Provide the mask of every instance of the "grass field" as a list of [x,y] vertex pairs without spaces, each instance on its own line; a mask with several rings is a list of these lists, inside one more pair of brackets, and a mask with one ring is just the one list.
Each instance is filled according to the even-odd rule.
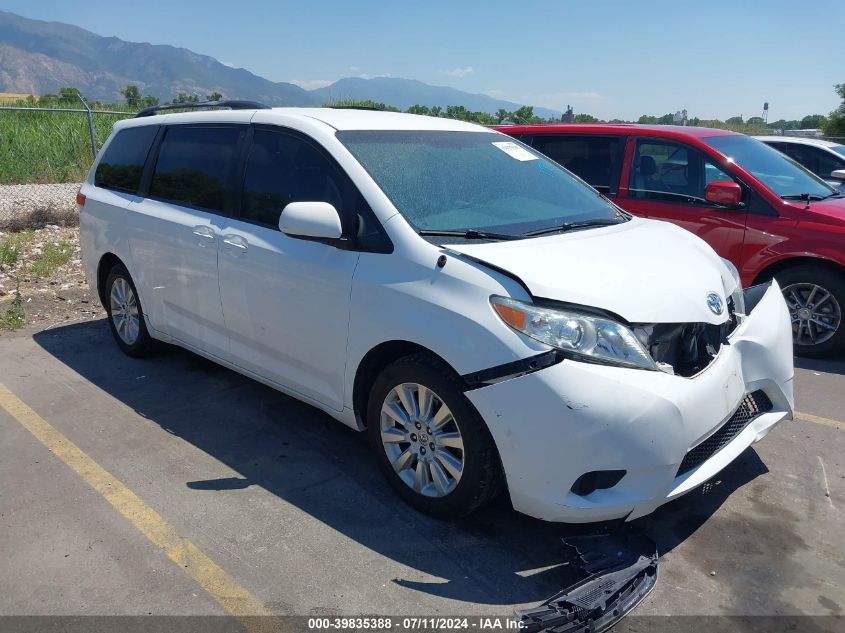
[[[82,180],[92,161],[92,157],[87,118],[84,113],[66,112],[12,111],[0,109],[0,184],[19,184],[72,182]],[[94,114],[94,125],[98,148],[106,140],[114,123],[124,117],[108,114]],[[130,117],[133,112],[124,107],[117,109],[126,110]]]

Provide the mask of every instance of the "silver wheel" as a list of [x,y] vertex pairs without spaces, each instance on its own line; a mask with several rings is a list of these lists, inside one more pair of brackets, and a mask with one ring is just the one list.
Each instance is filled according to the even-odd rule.
[[826,342],[834,336],[841,324],[841,307],[833,294],[817,284],[807,283],[794,283],[783,288],[783,293],[789,308],[792,324],[794,343],[802,345],[816,345]]
[[129,282],[124,277],[117,277],[113,282],[110,293],[110,304],[111,318],[120,339],[129,346],[134,345],[138,338],[140,331],[140,319],[137,300]]
[[446,496],[454,490],[461,478],[464,468],[464,445],[460,430],[450,410],[437,394],[423,385],[415,383],[402,383],[389,391],[382,405],[380,420],[380,435],[383,448],[395,471],[407,486],[423,496],[437,498]]

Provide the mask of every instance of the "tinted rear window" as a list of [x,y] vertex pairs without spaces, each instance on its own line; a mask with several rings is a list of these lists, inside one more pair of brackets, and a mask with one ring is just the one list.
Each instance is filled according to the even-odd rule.
[[161,145],[152,181],[150,195],[155,198],[170,201],[184,206],[195,207],[216,212],[223,212],[230,203],[233,193],[233,180],[236,164],[236,150],[242,128],[237,126],[213,127],[173,126],[168,129]]
[[119,131],[107,147],[95,173],[95,185],[99,187],[132,193],[137,193],[140,183],[146,159],[155,136],[158,130],[158,126],[142,126],[129,128]]
[[596,188],[605,192],[615,190],[618,179],[618,169],[620,161],[621,140],[617,137],[556,135],[538,135],[534,137],[533,146]]

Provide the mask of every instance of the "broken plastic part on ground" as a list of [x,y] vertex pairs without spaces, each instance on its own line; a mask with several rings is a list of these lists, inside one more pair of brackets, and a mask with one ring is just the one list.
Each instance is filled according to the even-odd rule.
[[658,555],[653,541],[628,529],[624,532],[570,537],[561,540],[572,552],[572,564],[578,568],[584,577],[535,608],[517,611],[524,631],[531,633],[542,631],[557,633],[600,632],[608,630],[638,605],[656,584]]

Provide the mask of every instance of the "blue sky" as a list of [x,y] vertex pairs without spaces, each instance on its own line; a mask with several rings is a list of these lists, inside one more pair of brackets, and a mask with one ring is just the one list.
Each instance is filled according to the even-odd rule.
[[799,118],[808,113],[828,113],[839,104],[832,85],[845,82],[843,26],[845,22],[845,0],[784,1],[714,0],[707,2],[613,0],[476,3],[433,0],[412,3],[363,0],[329,2],[152,0],[125,2],[118,0],[0,0],[0,8],[29,17],[72,23],[102,35],[181,46],[277,81],[293,81],[305,87],[316,87],[346,76],[383,76],[404,77],[559,110],[571,103],[576,111],[607,117],[635,118],[644,113],[659,115],[684,108],[700,118],[759,115],[764,101],[770,102],[770,120]]

